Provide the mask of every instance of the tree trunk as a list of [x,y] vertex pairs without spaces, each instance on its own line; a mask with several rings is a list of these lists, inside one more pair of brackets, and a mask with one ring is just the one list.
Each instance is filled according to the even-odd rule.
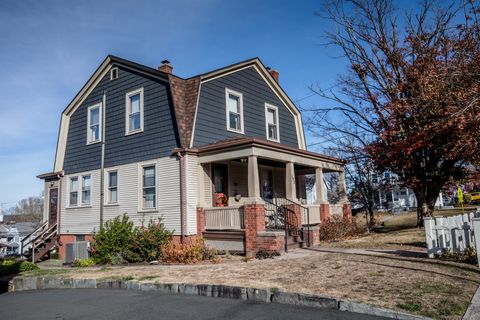
[[417,189],[413,189],[415,195],[417,200],[417,225],[415,225],[419,228],[423,227],[424,223],[423,218],[427,215],[428,211],[428,206],[427,202],[425,198],[425,194]]

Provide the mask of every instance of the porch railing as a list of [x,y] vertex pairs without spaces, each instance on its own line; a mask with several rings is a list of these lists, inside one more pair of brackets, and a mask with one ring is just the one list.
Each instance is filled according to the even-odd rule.
[[343,215],[343,204],[330,204],[330,216],[338,216],[342,217]]
[[243,206],[239,207],[227,207],[205,208],[205,229],[210,230],[221,230],[244,229],[244,210]]

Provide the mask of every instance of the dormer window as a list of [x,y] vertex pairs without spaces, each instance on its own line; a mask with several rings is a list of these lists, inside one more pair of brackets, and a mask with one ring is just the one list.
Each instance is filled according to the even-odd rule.
[[143,88],[130,92],[126,94],[126,135],[138,133],[143,131]]
[[266,131],[267,139],[273,141],[279,142],[279,128],[278,109],[277,107],[267,104],[265,106],[266,129]]
[[97,104],[88,108],[87,123],[88,121],[87,136],[87,144],[90,144],[100,142],[102,138],[101,136],[102,132],[102,104]]
[[226,112],[227,130],[238,133],[244,133],[243,118],[243,98],[242,94],[226,88]]

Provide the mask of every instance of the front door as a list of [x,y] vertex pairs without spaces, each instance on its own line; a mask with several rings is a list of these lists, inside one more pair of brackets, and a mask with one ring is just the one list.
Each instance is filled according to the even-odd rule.
[[212,164],[213,195],[213,203],[215,207],[219,207],[228,206],[228,166],[224,164]]
[[58,198],[58,188],[53,188],[49,189],[49,206],[48,210],[49,214],[49,226],[53,225],[53,224],[57,223],[57,218]]

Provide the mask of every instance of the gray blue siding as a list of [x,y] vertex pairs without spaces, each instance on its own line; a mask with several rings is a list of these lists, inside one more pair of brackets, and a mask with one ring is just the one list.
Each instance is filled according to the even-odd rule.
[[[265,120],[265,102],[278,107],[279,112],[280,136],[280,143],[295,147],[298,147],[298,141],[297,137],[294,117],[287,108],[278,98],[268,85],[253,67],[250,67],[239,71],[210,81],[202,84],[200,94],[195,126],[193,146],[200,146],[212,143],[217,141],[235,137],[252,137],[266,139]],[[243,94],[243,106],[245,134],[238,134],[227,130],[226,123],[226,110],[225,87]]]
[[[170,155],[171,150],[179,145],[175,121],[173,106],[168,83],[119,67],[118,79],[111,81],[108,73],[99,83],[75,112],[71,115],[64,163],[64,169],[67,174],[92,170],[100,168],[101,154],[101,143],[87,145],[87,108],[97,103],[102,102],[103,92],[106,91],[105,136],[105,167],[113,166],[158,158]],[[140,88],[144,87],[144,132],[132,135],[125,136],[125,97],[126,93]]]

